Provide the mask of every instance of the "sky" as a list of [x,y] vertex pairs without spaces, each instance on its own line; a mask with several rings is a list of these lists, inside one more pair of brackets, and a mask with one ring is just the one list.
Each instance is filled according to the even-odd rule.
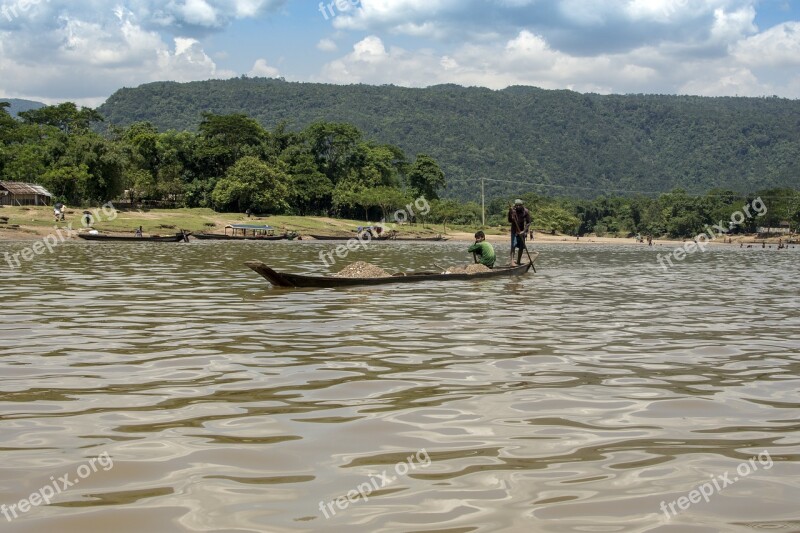
[[281,78],[292,81],[425,87],[445,83],[501,89],[515,84],[596,93],[644,93],[719,96],[773,96],[800,99],[800,0],[327,0],[323,3],[307,0],[0,0],[0,96],[55,103],[67,100],[95,108],[118,89],[156,81],[190,81],[243,76]]

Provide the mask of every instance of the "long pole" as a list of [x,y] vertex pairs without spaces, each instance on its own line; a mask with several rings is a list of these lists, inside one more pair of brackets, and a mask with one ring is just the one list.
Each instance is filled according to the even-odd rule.
[[485,228],[485,204],[484,183],[484,179],[485,178],[481,177],[481,196],[482,218],[482,228]]

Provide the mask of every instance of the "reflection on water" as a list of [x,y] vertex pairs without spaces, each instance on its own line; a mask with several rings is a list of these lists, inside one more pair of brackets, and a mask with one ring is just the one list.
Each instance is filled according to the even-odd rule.
[[[542,245],[537,276],[442,285],[433,283],[333,290],[276,290],[242,264],[254,258],[293,272],[326,273],[318,258],[332,243],[209,243],[187,245],[72,243],[15,271],[0,267],[2,327],[0,337],[0,504],[14,504],[107,451],[115,466],[94,473],[9,523],[0,515],[0,524],[9,531],[512,531],[800,531],[800,466],[800,289],[797,282],[799,251],[719,249],[692,256],[665,273],[654,256],[666,248]],[[390,270],[418,269],[468,260],[459,243],[375,243],[348,259],[371,261]],[[766,450],[774,462],[668,520],[659,508]],[[346,494],[424,449],[431,465],[402,472],[390,485],[348,502]],[[343,497],[344,506],[327,520],[320,506]],[[0,252],[21,250],[22,244],[1,243]]]

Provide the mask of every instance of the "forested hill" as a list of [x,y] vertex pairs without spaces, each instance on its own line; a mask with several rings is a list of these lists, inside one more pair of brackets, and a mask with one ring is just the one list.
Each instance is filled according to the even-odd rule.
[[515,86],[501,91],[446,85],[415,89],[387,86],[311,84],[259,78],[241,78],[190,83],[160,82],[115,92],[99,110],[111,124],[123,125],[149,120],[160,129],[196,130],[204,111],[218,114],[245,113],[270,128],[285,120],[296,130],[316,121],[349,122],[359,127],[371,140],[400,146],[411,156],[426,152],[440,163],[448,179],[448,196],[475,200],[480,178],[542,184],[532,187],[497,181],[486,181],[487,195],[496,196],[531,190],[549,195],[594,196],[606,193],[667,191],[680,186],[692,193],[701,193],[716,186],[747,192],[774,186],[800,187],[800,101],[775,98],[718,98],[652,95],[598,95]]
[[38,109],[44,107],[45,104],[35,101],[21,99],[5,98],[0,97],[0,102],[6,102],[11,105],[5,111],[11,115],[11,116],[16,118],[19,112],[27,111],[33,109]]

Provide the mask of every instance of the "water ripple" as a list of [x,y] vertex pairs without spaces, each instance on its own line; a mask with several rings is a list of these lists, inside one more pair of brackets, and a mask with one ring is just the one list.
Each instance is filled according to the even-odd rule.
[[[5,525],[13,531],[101,531],[113,522],[115,531],[567,531],[702,531],[797,530],[800,469],[800,288],[796,281],[799,252],[718,247],[692,256],[665,273],[655,257],[670,251],[663,247],[542,245],[538,275],[511,280],[292,291],[274,289],[242,265],[255,257],[283,269],[304,273],[327,272],[317,258],[330,246],[314,242],[208,243],[186,245],[67,243],[56,257],[40,257],[16,271],[0,270],[2,333],[0,345],[0,504],[13,504],[107,452],[113,463],[58,493],[50,506],[37,506]],[[466,261],[463,243],[376,243],[352,256],[398,271]],[[745,463],[752,471],[710,498],[668,518],[660,507]],[[0,243],[0,253],[19,251],[23,243]],[[768,453],[773,466],[750,460]]]

